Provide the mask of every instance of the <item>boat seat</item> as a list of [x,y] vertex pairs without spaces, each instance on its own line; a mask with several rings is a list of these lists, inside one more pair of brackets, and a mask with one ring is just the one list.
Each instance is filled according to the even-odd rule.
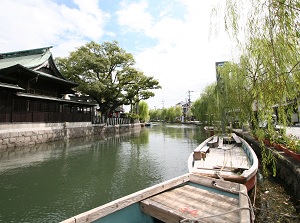
[[210,147],[209,146],[205,146],[201,148],[200,151],[200,152],[207,153],[209,152]]
[[220,149],[224,148],[223,147],[223,138],[219,138],[218,147]]
[[204,161],[206,157],[206,153],[209,153],[210,149],[209,151],[210,147],[209,146],[205,146],[201,148],[200,152],[203,159]]
[[212,140],[207,143],[207,145],[211,148],[216,148],[218,145],[218,136],[214,136]]
[[242,144],[242,143],[239,137],[234,133],[232,133],[232,136],[235,141],[237,146],[241,146]]
[[203,157],[203,159],[206,158],[206,153],[210,152],[209,151],[209,146],[199,147],[199,146],[194,150],[193,155],[194,160],[201,160]]

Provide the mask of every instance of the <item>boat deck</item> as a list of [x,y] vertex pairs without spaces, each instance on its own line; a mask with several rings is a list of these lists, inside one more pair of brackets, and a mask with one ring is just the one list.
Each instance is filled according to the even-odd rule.
[[[250,168],[251,164],[245,151],[241,147],[234,143],[233,144],[227,143],[219,143],[218,147],[214,148],[210,148],[208,153],[205,154],[205,157],[200,160],[193,160],[193,165],[192,172],[211,173],[213,171],[221,171],[224,173],[231,175],[236,175],[240,171],[246,170]],[[219,140],[222,141],[222,139]]]
[[234,194],[228,195],[229,193],[220,194],[220,192],[197,187],[194,185],[184,185],[184,186],[167,191],[154,196],[142,201],[141,202],[141,210],[145,213],[150,215],[164,222],[183,222],[183,220],[190,220],[204,222],[240,222],[240,205],[238,196],[231,196]]
[[172,179],[123,197],[70,218],[62,222],[65,223],[80,223],[95,222],[99,223],[110,222],[122,222],[126,223],[137,222],[144,222],[151,223],[159,221],[166,222],[231,222],[250,223],[254,218],[246,187],[244,185],[227,181],[202,176],[199,174],[190,173]]

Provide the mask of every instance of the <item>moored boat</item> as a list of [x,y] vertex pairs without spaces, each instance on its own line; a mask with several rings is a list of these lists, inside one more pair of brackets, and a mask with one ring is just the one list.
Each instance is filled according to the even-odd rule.
[[153,186],[116,200],[65,220],[63,223],[98,222],[96,223],[111,222],[146,222],[144,223],[165,222],[254,222],[254,217],[252,207],[248,196],[246,187],[244,185],[212,178],[200,176],[196,174],[189,173],[181,176]]
[[188,159],[188,168],[190,173],[196,173],[205,176],[222,179],[243,184],[246,186],[248,191],[254,187],[256,183],[256,174],[258,170],[258,160],[256,155],[252,148],[245,140],[233,133],[229,135],[215,135],[208,138],[199,145],[191,154]]

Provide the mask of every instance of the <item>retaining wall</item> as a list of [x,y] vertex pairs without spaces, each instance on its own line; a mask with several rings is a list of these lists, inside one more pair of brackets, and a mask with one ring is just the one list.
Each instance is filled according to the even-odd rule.
[[[299,200],[300,200],[300,163],[284,153],[285,152],[278,151],[271,147],[265,147],[277,158],[276,171],[276,177],[280,178],[291,190],[295,197]],[[235,131],[238,135],[244,138],[250,145],[256,153],[258,157],[261,157],[261,147],[260,142],[256,140],[249,134],[247,132]]]
[[10,148],[24,146],[36,145],[36,144],[54,141],[87,136],[92,135],[103,135],[109,133],[119,133],[133,130],[141,127],[140,123],[119,125],[93,124],[89,122],[82,122],[78,123],[41,123],[33,124],[35,123],[13,124],[0,124],[0,150],[4,150]]

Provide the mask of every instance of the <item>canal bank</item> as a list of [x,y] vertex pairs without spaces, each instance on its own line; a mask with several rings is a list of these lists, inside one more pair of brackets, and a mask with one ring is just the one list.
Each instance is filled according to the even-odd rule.
[[4,151],[7,149],[24,146],[32,146],[37,144],[61,140],[82,137],[94,135],[103,135],[111,133],[118,134],[123,132],[127,132],[134,131],[141,128],[141,124],[139,123],[117,125],[97,124],[92,124],[89,122],[77,122],[75,123],[35,123],[13,124],[4,124],[0,125],[0,151]]
[[[290,192],[294,195],[295,199],[299,201],[300,199],[300,164],[298,161],[287,155],[283,152],[282,151],[278,151],[274,148],[271,146],[266,146],[266,149],[272,154],[276,157],[276,177],[283,181],[289,189]],[[261,155],[262,157],[261,150],[261,146],[260,142],[253,137],[249,132],[244,132],[241,130],[235,130],[236,134],[237,134],[242,137],[250,144],[257,155],[260,159],[261,161]]]

